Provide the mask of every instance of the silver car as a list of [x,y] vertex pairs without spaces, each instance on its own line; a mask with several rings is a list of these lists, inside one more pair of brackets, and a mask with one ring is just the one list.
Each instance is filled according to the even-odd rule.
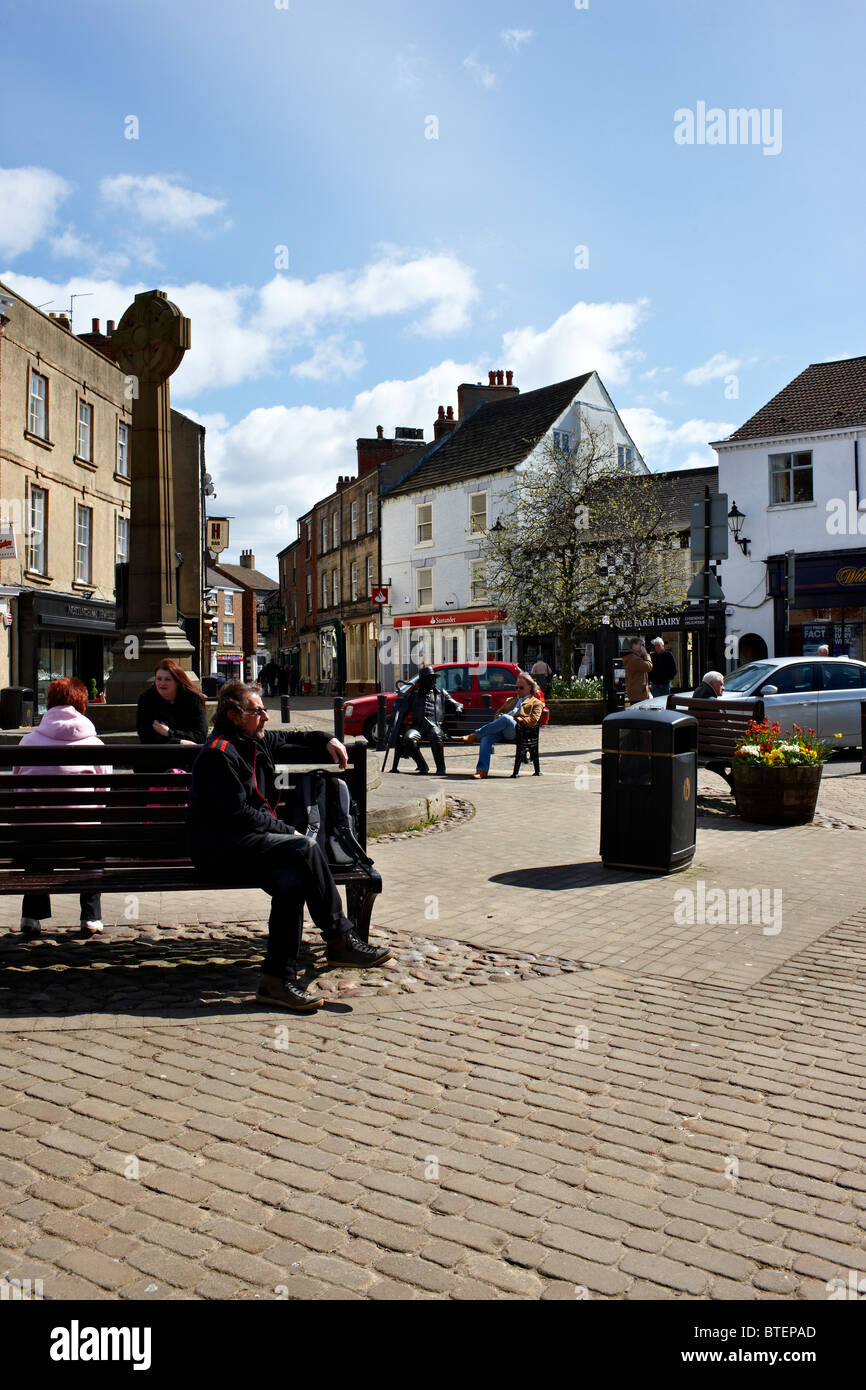
[[[866,698],[866,662],[844,658],[803,656],[797,657],[767,658],[737,669],[725,677],[725,689],[722,699],[760,696],[764,701],[766,716],[772,721],[777,721],[786,733],[794,724],[816,731],[819,737],[839,747],[861,747],[861,705]],[[666,697],[658,697],[636,703],[631,709],[666,708]]]

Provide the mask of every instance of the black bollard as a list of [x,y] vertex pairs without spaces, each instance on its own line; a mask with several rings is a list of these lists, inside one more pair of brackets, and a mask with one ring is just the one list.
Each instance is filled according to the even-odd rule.
[[343,698],[338,696],[334,698],[333,704],[334,710],[334,737],[344,743],[344,716],[343,707],[344,703]]
[[377,695],[376,745],[379,750],[384,746],[386,734],[387,698],[385,694],[381,693]]
[[284,693],[280,698],[281,704],[281,722],[285,724],[290,722],[290,696]]

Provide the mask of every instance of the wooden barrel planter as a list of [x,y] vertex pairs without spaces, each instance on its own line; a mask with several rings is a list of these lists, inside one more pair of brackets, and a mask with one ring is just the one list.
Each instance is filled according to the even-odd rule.
[[547,701],[550,712],[550,723],[587,724],[601,723],[603,717],[604,703],[602,699],[575,699],[553,698]]
[[738,763],[734,762],[732,771],[737,812],[745,820],[762,824],[789,825],[810,823],[814,817],[822,771],[821,764],[771,767],[765,765]]

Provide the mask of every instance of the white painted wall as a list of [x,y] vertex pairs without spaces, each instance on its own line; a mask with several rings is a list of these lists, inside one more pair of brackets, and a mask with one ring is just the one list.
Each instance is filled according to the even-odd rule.
[[[759,634],[766,641],[769,654],[774,656],[773,599],[766,597],[766,557],[792,550],[798,553],[831,552],[866,548],[866,430],[846,430],[727,445],[714,445],[719,461],[719,487],[745,516],[742,533],[751,539],[750,554],[747,558],[731,538],[728,560],[722,563],[722,585],[727,603],[735,612],[727,621],[727,635]],[[774,506],[770,504],[769,455],[808,450],[812,452],[814,502]],[[859,440],[860,500],[855,493],[854,439]],[[840,503],[845,505],[840,535],[839,524]]]

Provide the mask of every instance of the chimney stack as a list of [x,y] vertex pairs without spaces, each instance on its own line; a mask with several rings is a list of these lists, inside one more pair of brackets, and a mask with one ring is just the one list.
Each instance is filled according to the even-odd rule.
[[115,320],[107,320],[106,334],[110,338],[113,334],[115,329]]
[[246,568],[251,570],[255,570],[255,560],[254,553],[250,550],[246,550],[241,552],[239,561],[240,567]]
[[481,383],[463,383],[458,386],[458,407],[457,411],[458,421],[462,421],[482,403],[496,401],[519,395],[519,389],[513,382],[514,370],[497,370],[488,370],[488,382],[486,386]]
[[438,409],[438,416],[434,423],[434,439],[437,441],[455,429],[458,423],[454,416],[453,406],[449,406],[446,411],[444,407],[440,405]]
[[384,427],[381,425],[377,425],[377,438],[382,439],[384,438]]

